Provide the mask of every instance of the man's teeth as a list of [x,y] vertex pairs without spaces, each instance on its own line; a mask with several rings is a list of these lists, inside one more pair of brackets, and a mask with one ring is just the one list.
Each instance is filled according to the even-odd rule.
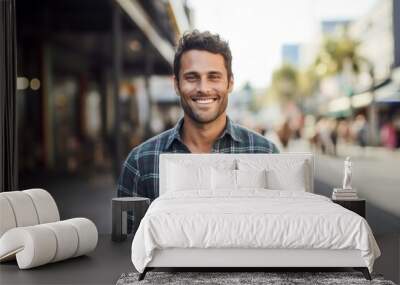
[[206,104],[211,103],[216,99],[197,99],[194,101],[201,104]]

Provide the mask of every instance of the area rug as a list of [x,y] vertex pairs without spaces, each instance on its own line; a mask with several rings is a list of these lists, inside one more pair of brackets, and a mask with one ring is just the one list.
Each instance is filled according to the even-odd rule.
[[361,272],[148,272],[144,280],[138,281],[139,273],[132,273],[122,274],[116,284],[118,285],[155,284],[159,285],[168,284],[174,285],[199,284],[211,284],[215,285],[219,284],[226,285],[238,284],[242,285],[249,284],[286,285],[299,284],[325,284],[329,285],[364,284],[395,285],[392,281],[386,280],[380,275],[372,275],[373,281],[366,280]]

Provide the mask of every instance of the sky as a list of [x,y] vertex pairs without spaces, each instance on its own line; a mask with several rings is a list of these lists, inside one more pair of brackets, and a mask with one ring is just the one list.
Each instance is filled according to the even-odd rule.
[[368,13],[379,0],[191,0],[187,3],[193,9],[194,19],[194,27],[202,31],[207,30],[220,35],[230,43],[233,59],[233,70],[235,78],[235,90],[241,88],[245,82],[250,82],[254,88],[263,88],[269,84],[272,73],[281,63],[281,46],[285,43],[308,43],[314,40],[321,20],[349,19],[354,20]]

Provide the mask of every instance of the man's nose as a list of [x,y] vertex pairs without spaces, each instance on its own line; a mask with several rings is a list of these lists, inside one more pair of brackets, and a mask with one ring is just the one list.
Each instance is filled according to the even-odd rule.
[[201,80],[200,80],[198,85],[197,88],[198,90],[197,91],[205,94],[209,94],[210,90],[210,86],[207,80],[203,79]]

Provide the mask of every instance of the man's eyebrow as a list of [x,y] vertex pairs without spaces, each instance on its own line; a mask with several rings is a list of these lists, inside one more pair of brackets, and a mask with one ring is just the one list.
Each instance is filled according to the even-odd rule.
[[209,72],[208,73],[208,74],[213,75],[222,75],[222,72],[218,71],[211,71]]
[[[184,73],[183,72],[183,76],[191,76],[196,75],[194,76],[199,76],[200,73],[195,71],[189,71]],[[210,75],[220,75],[220,76],[224,74],[220,71],[212,70],[213,71],[208,71],[207,74]]]
[[199,73],[194,71],[187,71],[189,72],[185,72],[183,75],[183,76],[194,75],[199,75]]

